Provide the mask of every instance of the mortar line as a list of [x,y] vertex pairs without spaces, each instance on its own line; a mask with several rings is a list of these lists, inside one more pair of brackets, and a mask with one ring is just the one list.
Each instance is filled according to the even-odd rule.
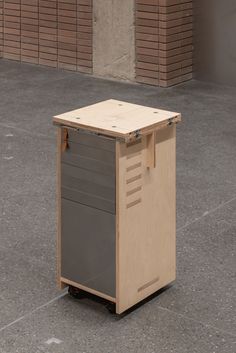
[[206,213],[205,213],[201,216],[192,221],[188,222],[184,225],[176,230],[178,231],[176,232],[180,231],[185,228],[197,222],[203,218],[208,216],[208,215],[212,214],[216,211],[220,209],[226,205],[230,203],[235,200],[236,200],[236,197],[233,197],[233,198],[223,203],[222,203],[216,207],[212,209]]
[[204,321],[194,319],[188,316],[175,311],[158,305],[157,307],[162,310],[174,314],[187,320],[189,320],[195,323],[197,323],[203,325],[203,326],[211,328],[219,332],[229,335],[233,337],[236,337],[236,335],[231,332],[224,330],[221,329],[210,324],[203,322]]
[[21,321],[30,316],[41,309],[44,308],[60,299],[66,295],[67,295],[67,292],[65,292],[55,297],[46,303],[43,304],[31,311],[22,316],[6,325],[0,328],[0,332],[1,332],[17,323]]

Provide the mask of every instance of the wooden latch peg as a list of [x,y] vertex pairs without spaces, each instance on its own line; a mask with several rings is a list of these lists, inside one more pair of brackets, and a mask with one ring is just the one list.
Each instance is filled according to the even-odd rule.
[[62,128],[62,142],[61,146],[62,148],[62,152],[63,152],[69,147],[68,140],[68,130],[66,128]]
[[156,146],[155,139],[156,135],[155,132],[151,132],[153,133],[147,135],[147,168],[155,168],[156,166],[156,161],[155,144]]

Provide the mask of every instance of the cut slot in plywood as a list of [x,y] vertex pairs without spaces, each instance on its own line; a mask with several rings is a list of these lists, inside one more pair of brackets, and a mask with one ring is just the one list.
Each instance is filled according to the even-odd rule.
[[141,159],[142,154],[141,152],[143,147],[144,147],[142,138],[132,143],[126,144],[125,148],[126,152],[125,169],[124,174],[125,172],[126,183],[124,191],[126,195],[126,208],[128,209],[137,205],[142,202],[142,188],[143,180],[142,174],[143,170],[142,165],[142,157]]

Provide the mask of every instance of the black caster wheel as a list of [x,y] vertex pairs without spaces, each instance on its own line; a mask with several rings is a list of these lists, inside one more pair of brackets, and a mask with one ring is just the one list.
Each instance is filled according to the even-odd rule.
[[116,314],[116,307],[115,303],[108,303],[106,306],[106,307],[109,312],[110,313],[114,315]]
[[68,293],[74,298],[78,299],[82,299],[85,298],[85,294],[84,291],[79,289],[75,287],[70,285],[68,289]]

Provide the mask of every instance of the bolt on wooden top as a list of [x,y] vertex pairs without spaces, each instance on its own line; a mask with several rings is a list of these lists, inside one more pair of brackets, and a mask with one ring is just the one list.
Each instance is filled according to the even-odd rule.
[[140,136],[149,134],[158,129],[177,122],[181,121],[181,114],[134,104],[126,102],[111,99],[106,101],[105,101],[59,115],[55,116],[53,119],[54,124],[73,128],[86,130],[113,137],[123,139],[127,141],[131,140]]

